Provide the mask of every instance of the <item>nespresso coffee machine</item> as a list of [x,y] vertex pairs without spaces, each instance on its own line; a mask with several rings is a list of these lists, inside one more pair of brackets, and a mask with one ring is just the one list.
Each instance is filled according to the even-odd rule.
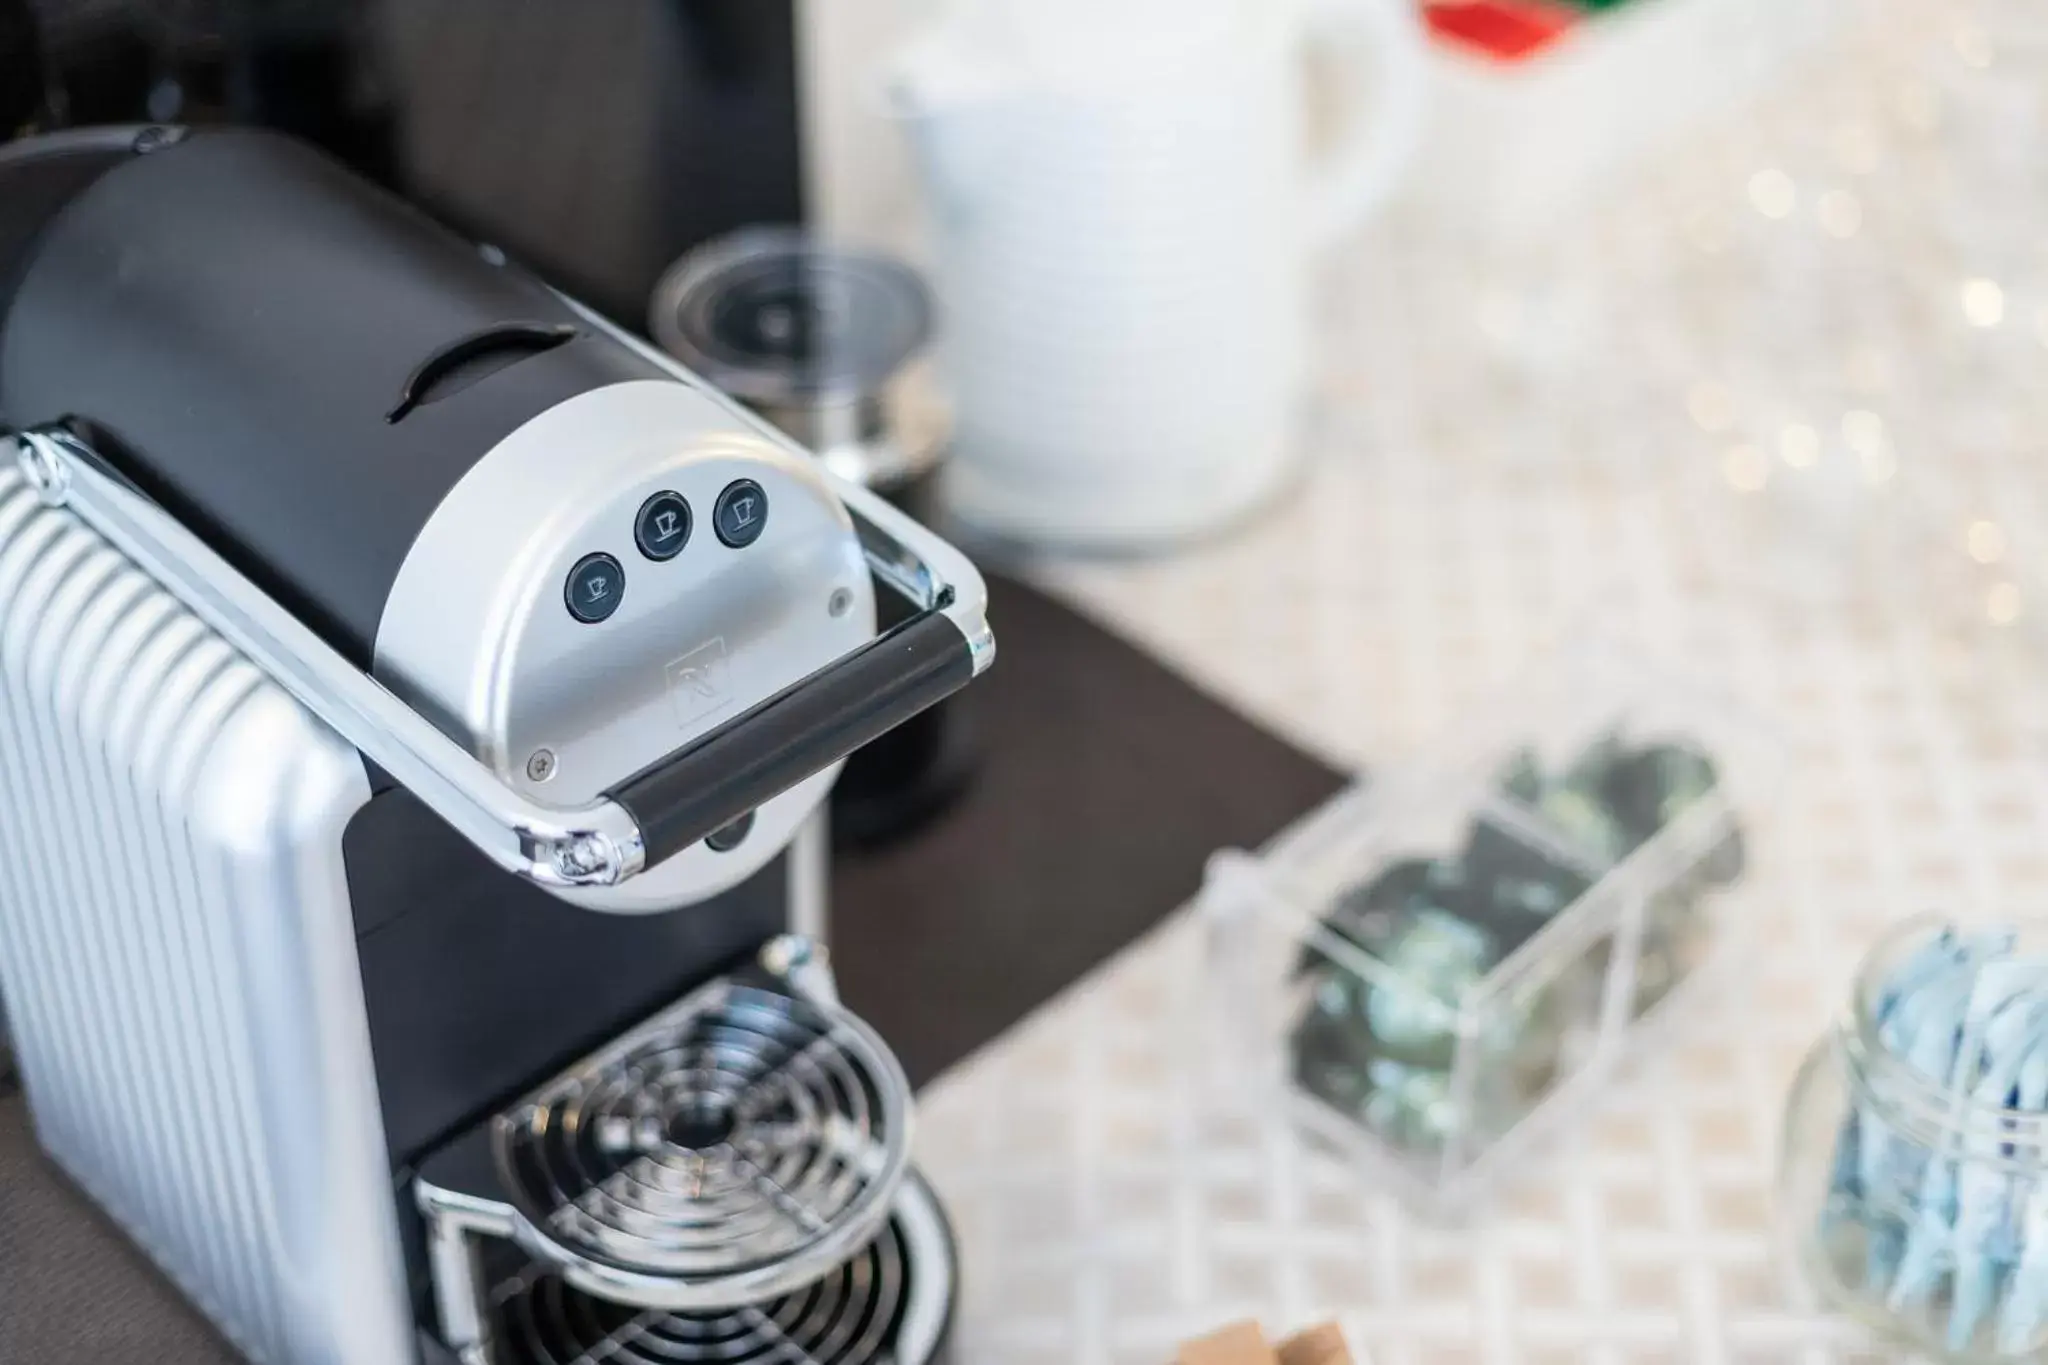
[[[57,134],[0,148],[0,417],[17,457],[0,468],[0,990],[41,1144],[252,1361],[275,1365],[753,1361],[915,1365],[939,1358],[957,1278],[942,1210],[909,1166],[909,1086],[884,1042],[837,1003],[822,946],[793,932],[790,849],[848,753],[964,685],[993,659],[982,582],[963,557],[882,500],[843,482],[674,362],[300,145],[268,133],[148,127]],[[909,604],[907,621],[875,635],[877,582]]]

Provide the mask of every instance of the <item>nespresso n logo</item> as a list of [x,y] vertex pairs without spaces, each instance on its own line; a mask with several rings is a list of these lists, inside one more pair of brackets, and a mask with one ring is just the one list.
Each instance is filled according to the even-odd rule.
[[719,636],[666,665],[668,693],[671,705],[680,724],[689,726],[729,705],[732,699],[729,678],[729,660],[726,642]]

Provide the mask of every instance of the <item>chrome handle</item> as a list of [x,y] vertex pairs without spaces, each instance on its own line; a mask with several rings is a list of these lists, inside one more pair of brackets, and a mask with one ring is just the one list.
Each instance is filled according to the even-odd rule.
[[102,535],[318,717],[442,816],[496,864],[548,887],[613,885],[643,870],[644,852],[640,831],[625,811],[609,800],[571,811],[550,811],[523,797],[275,602],[162,507],[132,486],[89,446],[62,427],[48,427],[16,434],[22,470],[47,506],[66,508]]
[[[109,541],[331,728],[419,798],[501,868],[550,888],[612,887],[648,867],[647,835],[625,805],[607,797],[574,809],[544,808],[508,786],[491,770],[340,654],[65,427],[50,426],[15,434],[20,467],[45,504],[68,509]],[[976,676],[993,660],[994,644],[986,620],[986,586],[964,556],[866,490],[835,481],[835,490],[846,502],[875,574],[926,612],[945,614],[960,629]]]

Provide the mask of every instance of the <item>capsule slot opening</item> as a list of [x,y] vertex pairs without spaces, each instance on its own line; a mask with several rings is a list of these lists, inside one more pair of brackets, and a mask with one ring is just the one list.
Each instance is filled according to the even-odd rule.
[[409,376],[402,389],[398,403],[386,415],[386,422],[396,424],[420,407],[451,396],[524,359],[552,350],[578,337],[580,331],[574,325],[518,322],[496,325],[450,343],[428,357]]

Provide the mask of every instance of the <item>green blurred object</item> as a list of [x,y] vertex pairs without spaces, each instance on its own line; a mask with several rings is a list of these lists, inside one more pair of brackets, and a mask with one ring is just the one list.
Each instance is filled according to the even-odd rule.
[[1468,918],[1485,927],[1498,944],[1501,958],[1515,951],[1591,887],[1591,880],[1582,873],[1488,820],[1474,823],[1461,859],[1474,890],[1458,907]]
[[[1619,863],[1716,792],[1720,780],[1714,763],[1701,749],[1682,739],[1633,746],[1609,731],[1583,749],[1558,778],[1545,773],[1534,751],[1523,748],[1495,775],[1496,792],[1522,805],[1601,863]],[[1646,906],[1634,988],[1633,1015],[1647,1014],[1688,976],[1706,951],[1707,925],[1699,907],[1712,891],[1739,879],[1746,865],[1746,850],[1740,830],[1731,830]]]
[[[1455,854],[1393,861],[1338,896],[1296,961],[1302,1002],[1290,1037],[1295,1084],[1346,1117],[1412,1155],[1434,1157],[1455,1140],[1484,1143],[1514,1127],[1572,1069],[1600,1020],[1614,945],[1609,935],[1590,940],[1560,967],[1491,984],[1495,969],[1592,889],[1595,873],[1614,867],[1715,793],[1719,780],[1713,760],[1687,740],[1633,742],[1610,730],[1582,748],[1559,770],[1547,770],[1537,749],[1519,749],[1496,775],[1495,792],[1548,831],[1548,837],[1523,837],[1522,822],[1475,818]],[[1713,890],[1740,877],[1746,861],[1741,832],[1732,828],[1711,846],[1682,854],[1697,860],[1646,902],[1631,1005],[1636,1016],[1650,1011],[1694,971],[1709,949],[1709,923],[1700,906]]]
[[[1559,1023],[1550,1017],[1555,1001],[1584,992],[1539,989],[1513,1002],[1495,1002],[1476,1020],[1469,1002],[1495,966],[1591,887],[1587,877],[1489,821],[1479,820],[1455,856],[1397,861],[1341,895],[1296,964],[1305,995],[1291,1038],[1294,1079],[1303,1090],[1402,1149],[1429,1154],[1465,1131],[1502,1132],[1538,1099],[1559,1070]],[[1461,1044],[1469,1048],[1475,1072],[1463,1109],[1451,1086]]]
[[1454,1058],[1458,1012],[1465,998],[1481,981],[1497,957],[1496,945],[1483,930],[1451,913],[1430,909],[1411,916],[1383,959],[1394,984],[1379,985],[1367,992],[1364,1020],[1385,1054],[1415,1066],[1447,1070]]
[[1529,809],[1599,863],[1617,862],[1650,840],[1718,787],[1716,766],[1702,751],[1683,741],[1632,747],[1611,731],[1584,748],[1561,774],[1545,773],[1534,751],[1522,748],[1495,776],[1497,792]]

